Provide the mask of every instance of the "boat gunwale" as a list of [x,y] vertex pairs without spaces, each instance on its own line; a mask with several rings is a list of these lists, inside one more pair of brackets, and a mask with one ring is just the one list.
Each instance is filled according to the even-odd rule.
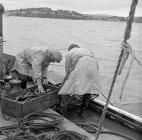
[[[139,117],[128,112],[118,108],[111,105],[108,105],[107,112],[107,116],[111,116],[109,117],[117,120],[125,124],[126,125],[130,128],[132,128],[142,132],[142,118]],[[92,100],[90,103],[90,107],[91,105],[92,109],[98,109],[99,111],[103,111],[104,105],[105,107],[105,102],[102,101],[97,99]]]

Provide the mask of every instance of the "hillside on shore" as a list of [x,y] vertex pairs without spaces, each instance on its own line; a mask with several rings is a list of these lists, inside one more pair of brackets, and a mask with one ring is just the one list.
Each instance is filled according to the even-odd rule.
[[[15,16],[28,17],[32,17],[47,18],[51,18],[64,19],[81,20],[97,20],[114,21],[125,21],[128,19],[125,17],[116,16],[108,15],[104,15],[98,14],[94,15],[86,14],[82,14],[74,11],[66,10],[53,10],[50,8],[27,8],[25,9],[13,10],[9,10],[5,11],[5,15],[8,16]],[[135,17],[134,22],[141,23],[142,23],[142,17]]]

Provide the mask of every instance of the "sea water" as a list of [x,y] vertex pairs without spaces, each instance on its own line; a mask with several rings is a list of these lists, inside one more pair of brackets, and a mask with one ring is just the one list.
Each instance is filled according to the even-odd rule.
[[[26,48],[34,47],[53,48],[57,49],[61,51],[63,55],[63,61],[59,64],[51,64],[48,70],[54,70],[64,76],[65,72],[64,65],[66,52],[69,45],[73,43],[77,44],[81,47],[87,48],[93,51],[98,61],[99,65],[100,78],[103,92],[103,94],[107,97],[112,81],[114,73],[117,63],[118,59],[121,49],[121,43],[123,40],[126,26],[126,22],[100,21],[91,20],[93,21],[85,20],[74,20],[56,19],[42,18],[20,17],[7,17],[3,16],[3,24],[4,40],[6,41],[4,44],[4,52],[14,55],[20,51]],[[111,100],[110,100],[112,104],[119,108],[139,116],[142,117],[142,67],[135,61],[134,61],[130,75],[124,89],[122,99],[119,99],[121,88],[129,66],[131,59],[131,55],[130,55],[123,70],[121,75],[117,77],[117,79],[112,93]],[[135,55],[142,64],[142,23],[133,23],[130,39],[128,41],[135,53]],[[100,100],[107,101],[101,94],[99,97]]]

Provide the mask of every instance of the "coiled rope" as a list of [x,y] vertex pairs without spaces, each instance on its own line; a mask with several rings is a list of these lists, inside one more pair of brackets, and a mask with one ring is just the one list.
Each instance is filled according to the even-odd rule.
[[[33,113],[26,116],[25,116],[23,120],[19,120],[19,125],[13,125],[4,127],[0,127],[0,135],[5,136],[10,140],[28,140],[26,139],[33,140],[39,140],[38,137],[42,136],[47,136],[48,138],[52,136],[54,131],[55,135],[63,130],[64,129],[60,126],[59,125],[63,119],[64,118],[60,115],[52,113],[44,113],[40,112],[42,113]],[[40,131],[40,134],[36,134],[36,133]]]
[[[99,136],[100,132],[101,134],[101,129],[104,121],[107,110],[108,105],[110,98],[111,97],[113,88],[116,80],[120,65],[121,62],[124,54],[124,49],[121,49],[121,51],[118,61],[115,72],[113,78],[112,83],[110,88],[108,97],[107,98],[105,107],[104,107],[102,115],[99,123],[97,132],[96,137],[96,139],[94,140],[98,140]],[[138,2],[138,0],[132,0],[132,2],[128,18],[126,27],[124,35],[124,40],[122,41],[126,44],[127,44],[127,40],[129,39],[131,35],[132,23],[134,19],[135,10]]]
[[[19,121],[19,125],[22,126],[26,125],[27,124],[33,127],[48,126],[55,126],[62,122],[63,118],[61,115],[51,113],[47,113],[39,112],[41,113],[36,114],[38,113],[34,113],[28,114],[28,115],[24,117],[24,119]],[[51,119],[50,121],[48,120]]]
[[54,136],[52,140],[68,140],[66,139],[71,140],[89,140],[88,137],[85,136],[78,133],[74,131],[70,131],[66,130],[67,131],[62,131],[58,133],[58,134]]
[[[49,113],[40,113],[36,114],[32,113],[32,114],[26,116],[23,121],[20,125],[13,125],[4,127],[0,127],[0,137],[3,136],[1,137],[5,136],[7,139],[12,140],[50,140],[59,140],[63,139],[78,140],[89,140],[88,137],[74,131],[63,130],[65,129],[58,124],[62,121],[63,117],[57,114]],[[49,118],[54,120],[52,121],[46,120],[46,118]],[[39,124],[39,120],[42,121],[44,121],[43,123],[41,122]],[[38,121],[38,123],[34,122],[32,121]]]

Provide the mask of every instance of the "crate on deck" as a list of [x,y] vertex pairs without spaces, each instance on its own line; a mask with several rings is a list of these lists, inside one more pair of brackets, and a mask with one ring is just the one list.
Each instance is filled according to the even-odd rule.
[[48,74],[48,82],[55,86],[59,86],[63,81],[64,78],[56,72],[54,71],[49,71]]
[[8,95],[4,97],[1,98],[1,112],[4,114],[17,118],[21,118],[30,113],[39,112],[40,112],[46,109],[54,106],[59,103],[59,99],[58,92],[59,90],[57,88],[61,83],[59,82],[63,81],[59,78],[61,78],[63,79],[60,75],[53,71],[51,71],[48,78],[51,79],[48,85],[44,85],[45,90],[46,89],[50,89],[50,91],[48,91],[48,94],[42,95],[38,97],[34,98],[31,100],[24,102],[18,102],[15,100],[17,96],[22,95],[23,95],[27,92],[36,88],[37,88],[36,86],[32,87],[22,90],[16,92]]
[[49,93],[37,97],[25,102],[19,102],[15,100],[20,94],[21,96],[25,94],[31,90],[32,90],[37,87],[33,87],[23,90],[21,90],[17,92],[10,94],[1,98],[1,111],[2,113],[13,117],[20,118],[21,118],[30,113],[39,112],[44,110],[50,107],[55,106],[58,102],[59,100],[57,90],[53,90],[49,91]]

